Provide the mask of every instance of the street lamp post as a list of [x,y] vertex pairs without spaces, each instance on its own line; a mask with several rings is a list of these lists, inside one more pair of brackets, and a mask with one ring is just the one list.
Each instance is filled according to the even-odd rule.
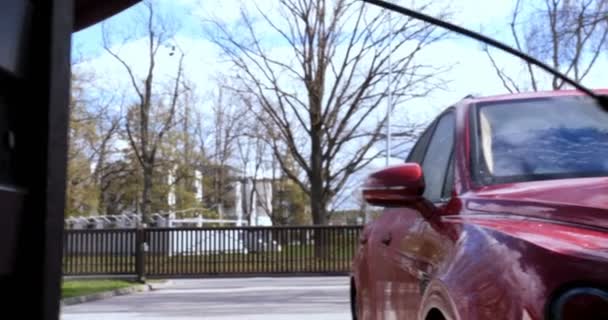
[[388,65],[387,90],[388,88],[387,103],[387,115],[386,150],[386,166],[388,166],[390,162],[391,154],[392,119],[391,118],[393,99],[393,95],[391,87],[392,75],[392,49],[393,31],[391,15],[390,10],[388,14],[389,34],[390,32],[389,41],[389,46],[388,57],[387,61]]

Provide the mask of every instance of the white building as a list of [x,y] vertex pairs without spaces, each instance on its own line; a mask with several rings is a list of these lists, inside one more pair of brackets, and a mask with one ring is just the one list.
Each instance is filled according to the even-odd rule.
[[[272,179],[264,178],[259,179],[252,177],[243,177],[232,179],[232,189],[234,193],[235,204],[228,209],[220,205],[216,206],[217,210],[221,210],[220,219],[237,220],[237,225],[242,226],[272,226],[272,222],[271,218],[272,212],[272,206],[273,188]],[[196,169],[194,185],[196,192],[195,198],[202,202],[204,193],[203,186],[203,173]],[[171,189],[168,199],[170,206],[175,205],[175,199],[174,188]],[[169,175],[169,184],[173,182],[171,173]],[[239,176],[240,172],[235,172],[235,176]]]
[[240,221],[240,225],[255,226],[272,226],[272,222],[271,218],[272,212],[272,181],[268,179],[241,178],[233,182],[233,189],[235,193],[235,204],[232,210],[225,211],[226,216],[231,216]]

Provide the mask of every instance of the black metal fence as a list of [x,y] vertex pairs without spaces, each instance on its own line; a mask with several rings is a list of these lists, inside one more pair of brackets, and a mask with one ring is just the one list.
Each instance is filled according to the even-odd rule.
[[357,248],[361,226],[309,226],[305,227],[259,227],[215,228],[159,228],[139,230],[132,229],[110,230],[65,230],[63,272],[65,276],[98,275],[130,275],[153,278],[174,277],[203,277],[217,275],[303,274],[344,274],[350,271],[353,256]]

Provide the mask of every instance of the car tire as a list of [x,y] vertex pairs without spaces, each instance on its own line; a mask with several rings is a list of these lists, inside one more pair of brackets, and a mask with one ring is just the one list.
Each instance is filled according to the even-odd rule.
[[455,310],[455,306],[450,302],[451,300],[447,298],[448,294],[448,290],[439,282],[432,280],[424,295],[421,302],[422,308],[420,309],[419,316],[420,319],[439,320],[455,320],[459,319]]

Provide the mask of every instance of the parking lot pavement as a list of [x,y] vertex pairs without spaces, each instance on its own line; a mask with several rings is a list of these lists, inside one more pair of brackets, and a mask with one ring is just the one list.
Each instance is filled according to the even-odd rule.
[[201,319],[222,320],[226,319],[277,320],[281,319],[288,320],[318,319],[323,320],[343,320],[350,319],[349,306],[349,283],[347,277],[304,277],[300,278],[244,278],[188,280],[172,280],[171,284],[160,289],[126,296],[120,296],[93,302],[63,307],[61,320],[99,320],[103,319],[124,320],[158,320],[162,319],[179,320]]

